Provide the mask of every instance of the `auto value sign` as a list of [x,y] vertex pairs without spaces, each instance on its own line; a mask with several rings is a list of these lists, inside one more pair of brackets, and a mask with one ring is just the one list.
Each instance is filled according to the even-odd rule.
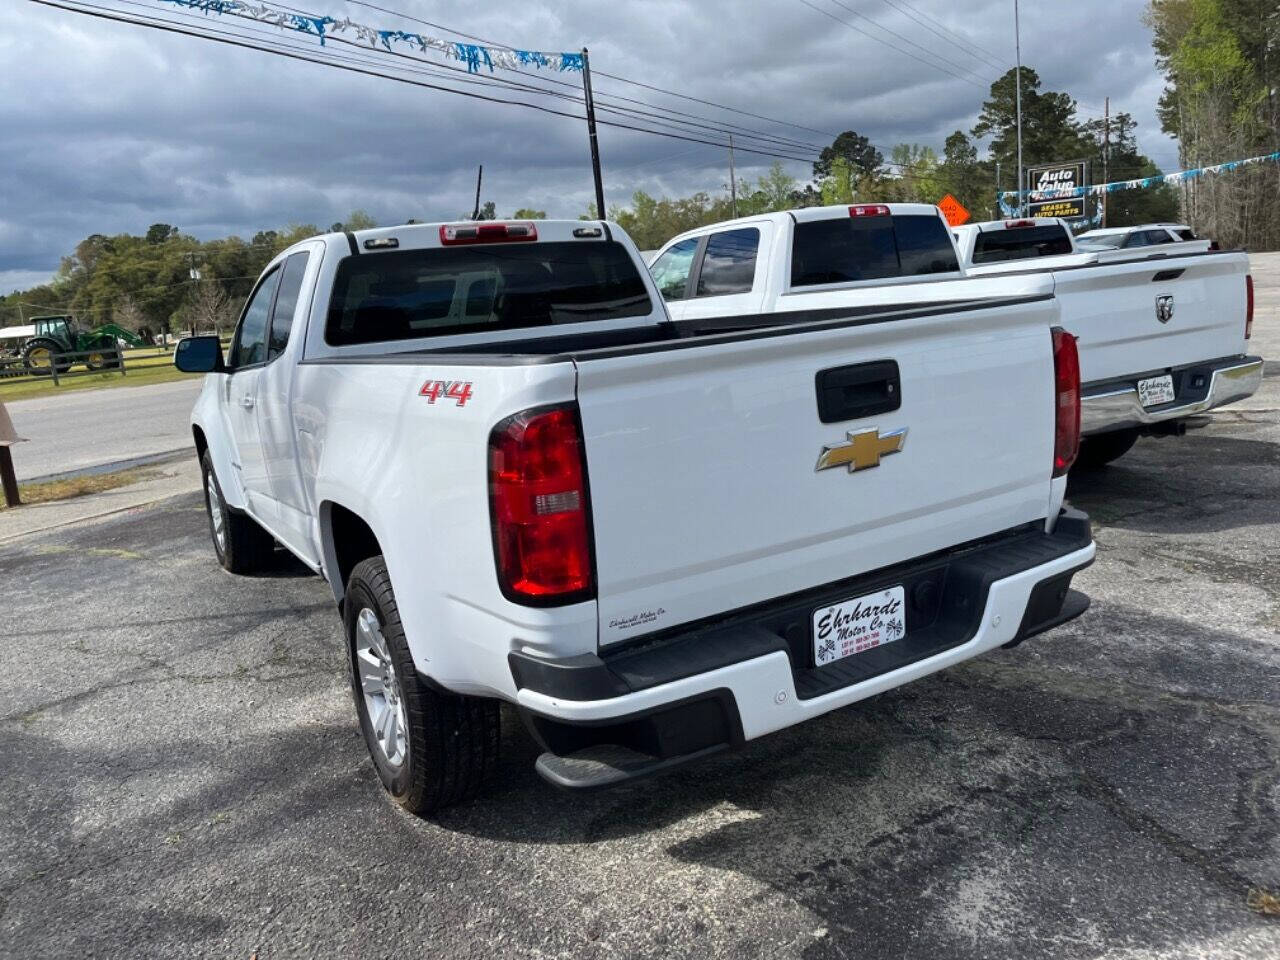
[[1071,196],[1070,192],[1084,185],[1085,167],[1084,162],[1075,162],[1028,168],[1028,211],[1030,216],[1041,217],[1081,218],[1086,215],[1084,196]]

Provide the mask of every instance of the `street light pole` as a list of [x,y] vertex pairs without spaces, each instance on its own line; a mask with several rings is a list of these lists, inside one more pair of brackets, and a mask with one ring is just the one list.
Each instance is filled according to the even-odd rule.
[[1017,171],[1018,211],[1021,216],[1025,212],[1024,201],[1024,182],[1022,140],[1021,79],[1020,34],[1019,9],[1018,0],[1014,0],[1015,24],[1015,42],[1016,58],[1015,89],[1017,140]]

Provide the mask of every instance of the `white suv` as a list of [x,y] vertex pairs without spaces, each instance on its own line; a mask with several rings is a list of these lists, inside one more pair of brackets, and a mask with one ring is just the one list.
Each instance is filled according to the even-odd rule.
[[1201,249],[1211,249],[1211,242],[1197,236],[1188,225],[1164,223],[1092,230],[1079,234],[1076,239],[1078,246],[1086,250],[1104,250],[1127,249],[1174,243],[1198,243],[1203,245]]

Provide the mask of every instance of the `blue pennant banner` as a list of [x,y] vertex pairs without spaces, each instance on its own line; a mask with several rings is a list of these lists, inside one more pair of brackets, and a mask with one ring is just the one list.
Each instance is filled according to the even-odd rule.
[[[1096,196],[1131,189],[1143,189],[1165,184],[1174,184],[1207,176],[1233,171],[1245,166],[1267,162],[1280,162],[1280,151],[1271,154],[1144,178],[1071,188],[1055,191],[1050,188],[1037,190],[1037,194],[1052,199],[1062,199],[1085,196]],[[1008,216],[1014,215],[1014,202],[1019,198],[1019,191],[1003,191],[999,197],[1001,210]]]
[[408,47],[419,52],[435,52],[465,64],[469,72],[478,73],[483,67],[491,72],[497,68],[514,70],[529,67],[561,71],[583,71],[582,54],[568,52],[552,53],[470,44],[399,30],[384,30],[344,19],[299,13],[248,0],[159,0],[166,3],[208,14],[231,15],[314,36],[324,47],[327,38],[348,35],[357,41],[372,47],[381,47],[393,52],[398,48]]

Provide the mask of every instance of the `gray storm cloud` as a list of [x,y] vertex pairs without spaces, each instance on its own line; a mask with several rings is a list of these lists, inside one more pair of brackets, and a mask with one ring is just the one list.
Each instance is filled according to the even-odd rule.
[[[15,0],[0,8],[0,125],[0,286],[9,290],[45,276],[88,233],[141,232],[152,222],[168,222],[203,238],[303,222],[325,225],[360,207],[382,221],[456,217],[471,207],[476,164],[485,164],[485,194],[504,215],[523,205],[576,217],[592,198],[585,129],[573,120],[475,101],[164,33],[95,20]],[[856,8],[904,36],[974,70],[964,83],[842,26],[798,2],[526,3],[498,0],[485,4],[391,0],[385,5],[494,40],[536,49],[571,50],[588,45],[596,69],[826,131],[856,129],[884,149],[900,141],[940,145],[949,131],[970,128],[997,68],[966,56],[880,0]],[[1104,97],[1138,118],[1140,146],[1158,163],[1172,170],[1177,150],[1159,131],[1153,108],[1161,87],[1139,3],[1081,0],[1023,10],[1023,57],[1050,87],[1076,96],[1082,116],[1098,115]],[[636,189],[670,195],[722,190],[728,177],[723,150],[606,128],[600,134],[608,202],[624,203]],[[992,51],[1013,58],[1009,3],[915,1],[912,5]],[[600,77],[596,91],[635,97],[825,145],[824,137],[674,100]],[[413,26],[395,17],[335,0],[313,0],[306,8],[390,27]],[[772,161],[742,154],[739,174],[754,178]],[[788,162],[790,173],[807,179],[806,164]],[[817,0],[857,24],[842,8]]]

